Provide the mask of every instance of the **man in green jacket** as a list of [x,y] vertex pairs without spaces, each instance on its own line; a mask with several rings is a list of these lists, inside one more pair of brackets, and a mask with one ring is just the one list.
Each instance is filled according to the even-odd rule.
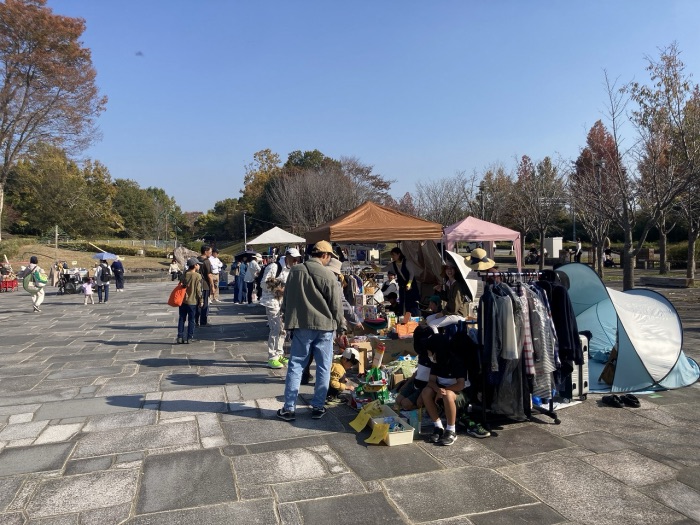
[[326,410],[324,406],[329,385],[333,353],[333,334],[344,326],[341,293],[336,277],[327,267],[332,258],[338,258],[328,241],[319,241],[312,247],[310,259],[302,264],[298,264],[291,269],[287,279],[282,307],[286,330],[292,333],[291,352],[285,384],[284,406],[277,411],[277,416],[286,421],[293,421],[295,417],[295,409],[302,373],[312,354],[316,363],[316,378],[312,408],[312,418],[319,419],[325,415]]

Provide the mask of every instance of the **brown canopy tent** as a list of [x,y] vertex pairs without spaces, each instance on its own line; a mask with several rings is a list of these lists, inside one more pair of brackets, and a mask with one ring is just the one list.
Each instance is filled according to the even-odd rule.
[[361,243],[394,242],[414,240],[418,241],[433,240],[439,241],[443,235],[442,225],[412,216],[369,201],[356,208],[347,212],[339,217],[306,233],[306,242],[310,244],[322,240],[345,243]]

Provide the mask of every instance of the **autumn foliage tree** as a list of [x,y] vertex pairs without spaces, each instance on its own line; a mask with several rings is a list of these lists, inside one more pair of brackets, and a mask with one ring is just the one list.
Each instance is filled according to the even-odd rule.
[[46,5],[46,0],[6,0],[0,4],[0,75],[2,82],[0,91],[0,216],[4,202],[4,188],[15,164],[31,145],[42,142],[68,149],[83,149],[95,136],[94,122],[106,105],[106,98],[101,96],[95,82],[96,72],[92,65],[90,49],[84,48],[79,40],[85,29],[85,20],[56,15]]

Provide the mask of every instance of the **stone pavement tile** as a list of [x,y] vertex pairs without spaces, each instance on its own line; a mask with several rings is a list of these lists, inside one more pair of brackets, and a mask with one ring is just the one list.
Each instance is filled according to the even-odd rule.
[[34,438],[27,438],[23,439],[20,439],[12,440],[4,442],[2,443],[6,443],[6,448],[18,447],[22,447],[31,445],[34,441]]
[[9,394],[14,394],[18,392],[30,390],[39,384],[44,378],[46,374],[39,374],[35,375],[29,375],[6,377],[0,381],[0,395]]
[[69,400],[61,402],[56,402],[44,403],[40,409],[35,413],[35,420],[58,419],[73,417],[102,415],[130,411],[139,409],[143,401],[143,395],[134,395],[130,396],[116,396]]
[[12,425],[20,423],[24,423],[31,422],[33,418],[33,412],[10,415],[7,420],[8,424]]
[[237,482],[240,486],[261,485],[329,477],[328,469],[325,461],[318,454],[306,449],[291,449],[287,450],[233,457],[232,459]]
[[116,354],[116,351],[90,351],[85,353],[75,353],[68,355],[56,355],[48,358],[46,363],[50,364],[57,363],[61,364],[74,362],[85,366],[86,360],[90,363],[98,362],[103,360],[107,360],[111,361]]
[[420,447],[414,444],[394,447],[388,447],[384,445],[368,445],[363,442],[369,435],[369,431],[366,430],[359,434],[336,434],[327,442],[346,465],[364,481],[381,479],[412,474],[421,474],[443,469],[442,465]]
[[180,509],[226,502],[238,500],[230,460],[217,450],[202,450],[197,451],[146,457],[143,467],[143,473],[136,510],[138,514]]
[[80,392],[77,386],[72,388],[65,388],[58,390],[49,390],[41,389],[25,393],[10,395],[0,395],[0,406],[4,407],[20,405],[24,404],[33,406],[38,403],[45,403],[72,399]]
[[79,441],[73,456],[74,459],[136,451],[197,443],[197,430],[195,422],[166,424],[142,427],[137,427],[90,433]]
[[138,469],[130,470],[112,470],[73,476],[46,481],[40,485],[27,507],[27,512],[32,518],[49,516],[71,512],[80,512],[93,509],[108,507],[131,502],[136,492],[139,474]]
[[694,520],[700,523],[700,493],[686,485],[675,481],[668,481],[668,482],[652,485],[639,489],[652,498]]
[[72,460],[67,462],[65,467],[64,474],[66,476],[89,473],[104,470],[108,470],[112,465],[114,460],[114,456],[103,456],[79,460]]
[[24,476],[13,476],[9,477],[0,477],[0,513],[5,511],[18,492],[25,478]]
[[616,408],[600,405],[592,399],[569,408],[560,413],[560,425],[541,425],[544,430],[561,437],[593,431],[604,431],[625,439],[631,432],[639,432],[654,429],[662,429],[663,425],[654,422],[644,416],[646,411],[632,409]]
[[506,429],[498,433],[498,437],[494,438],[482,439],[481,444],[501,456],[508,459],[526,456],[533,454],[553,451],[572,446],[571,442],[551,434],[541,429],[537,426],[530,425],[511,429]]
[[663,391],[661,392],[656,392],[652,395],[644,396],[644,399],[656,405],[670,405],[682,403],[697,403],[700,399],[700,390],[692,388],[682,388],[680,389]]
[[100,359],[93,359],[92,356],[85,356],[83,361],[72,361],[64,363],[57,363],[60,367],[61,370],[74,370],[90,368],[97,368],[110,367],[114,365],[112,358],[99,360]]
[[7,406],[0,406],[0,416],[5,415],[13,415],[27,413],[33,413],[42,405],[38,404],[21,404],[23,405]]
[[469,520],[475,525],[509,525],[513,524],[524,525],[558,525],[565,521],[565,518],[555,511],[544,504],[538,503],[526,505],[475,515],[469,515]]
[[689,467],[681,470],[677,473],[676,480],[687,485],[695,490],[700,492],[700,467]]
[[80,513],[80,525],[116,525],[120,524],[129,516],[131,509],[131,503],[125,503],[125,504],[85,511]]
[[635,445],[621,438],[604,431],[596,431],[594,432],[584,432],[580,434],[568,435],[566,439],[582,447],[584,447],[596,453],[602,453],[634,448]]
[[[309,448],[322,445],[327,445],[329,439],[334,439],[334,434],[326,434],[322,435],[315,435],[261,443],[252,443],[244,446],[248,453],[255,454],[299,448]],[[236,445],[232,445],[234,448]]]
[[481,467],[494,468],[511,464],[511,462],[481,444],[481,439],[473,438],[465,434],[459,434],[456,442],[450,447],[439,446],[428,442],[421,438],[414,438],[414,442],[426,452],[438,460],[444,465],[448,467],[477,466]]
[[342,474],[335,477],[276,484],[272,485],[272,490],[276,493],[278,501],[282,503],[335,496],[364,493],[366,492],[362,482],[354,474]]
[[582,460],[617,479],[629,486],[637,487],[676,479],[677,470],[630,450],[623,450],[604,454],[599,454],[582,458]]
[[[225,455],[231,457],[245,455],[249,453],[246,446],[240,445],[229,445],[221,448],[221,452]],[[297,446],[293,448],[298,448]],[[261,451],[264,452],[266,451]]]
[[226,524],[269,525],[277,522],[274,499],[258,499],[252,501],[229,503],[191,509],[171,511],[137,516],[126,521],[123,525],[191,525],[195,523],[204,524]]
[[53,372],[47,377],[47,380],[54,381],[59,380],[81,378],[105,376],[111,376],[119,374],[123,371],[121,366],[111,366],[107,367],[103,367],[72,369]]
[[147,426],[156,424],[157,414],[154,410],[139,410],[129,412],[90,417],[83,429],[84,432],[99,432],[118,428]]
[[686,466],[700,466],[700,447],[698,447],[698,430],[695,428],[671,428],[662,430],[653,430],[631,434],[626,438],[631,442],[644,448],[678,462]]
[[696,424],[700,423],[700,411],[699,407],[700,403],[694,401],[692,402],[660,406],[657,410],[644,411],[644,415],[649,418],[668,426],[682,426],[690,424]]
[[330,414],[319,420],[310,419],[310,409],[297,410],[297,419],[293,422],[287,422],[272,416],[263,419],[258,417],[256,412],[249,411],[237,413],[242,414],[256,415],[256,417],[240,417],[233,421],[226,420],[226,416],[222,416],[222,421],[221,425],[224,433],[230,444],[240,444],[244,445],[275,441],[280,441],[295,438],[339,432],[343,432],[344,428],[340,422]]
[[96,396],[114,396],[134,394],[139,394],[158,391],[162,375],[163,374],[157,373],[143,373],[131,377],[109,378],[96,393]]
[[54,516],[46,518],[31,519],[26,525],[79,525],[79,516],[76,512],[71,514],[65,514],[58,516]]
[[161,399],[160,408],[160,419],[177,418],[187,416],[194,416],[204,413],[211,413],[226,412],[228,408],[225,398],[223,387],[213,387],[211,388],[203,388],[164,392]]
[[[396,477],[382,481],[391,500],[413,521],[417,522],[454,517],[464,515],[466,509],[470,513],[479,513],[536,502],[533,498],[519,487],[493,470],[476,467],[463,467],[416,475]],[[434,496],[440,494],[440,505],[434,505]]]
[[33,363],[19,364],[8,366],[6,366],[6,361],[4,357],[2,360],[5,366],[0,367],[0,378],[3,380],[10,377],[41,374],[47,369],[47,365],[40,365]]
[[8,441],[31,438],[36,438],[44,429],[48,425],[48,421],[36,421],[34,422],[11,424],[7,425],[0,433],[0,440]]
[[541,462],[502,468],[497,470],[527,489],[539,499],[569,520],[600,525],[638,525],[645,523],[659,525],[672,523],[682,518],[679,514],[615,480],[578,459],[572,458],[557,458],[549,462]]
[[372,493],[370,494],[357,494],[313,500],[304,501],[296,503],[302,522],[317,525],[355,525],[363,521],[363,517],[367,519],[367,523],[375,525],[384,524],[396,524],[405,522],[382,493]]
[[0,522],[4,525],[24,525],[27,523],[24,516],[21,512],[13,512],[11,513],[4,513],[0,514]]
[[55,425],[47,427],[34,442],[34,445],[60,442],[69,440],[73,436],[79,431],[83,425],[80,422],[75,424]]

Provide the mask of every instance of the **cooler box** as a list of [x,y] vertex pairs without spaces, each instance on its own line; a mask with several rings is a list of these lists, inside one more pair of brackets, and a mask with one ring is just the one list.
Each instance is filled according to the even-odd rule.
[[395,446],[405,444],[409,444],[413,442],[414,432],[414,428],[408,424],[406,420],[395,413],[392,409],[385,405],[381,405],[382,413],[375,417],[371,418],[369,423],[372,428],[378,423],[384,423],[385,418],[391,417],[401,424],[404,429],[403,431],[399,431],[389,432],[384,439],[385,444],[389,446]]

